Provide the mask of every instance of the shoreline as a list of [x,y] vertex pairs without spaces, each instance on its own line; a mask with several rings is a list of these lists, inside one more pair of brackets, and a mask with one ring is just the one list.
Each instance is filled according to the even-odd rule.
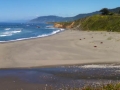
[[91,65],[91,66],[94,65],[100,65],[98,66],[105,65],[112,65],[110,66],[115,65],[115,66],[118,65],[120,66],[120,63],[112,62],[109,63],[105,62],[99,62],[101,63],[97,62],[95,63],[86,63],[72,64],[63,64],[59,65],[61,64],[55,65],[46,65],[38,66],[24,67],[12,67],[4,68],[0,68],[0,70],[9,70],[14,69],[12,70],[16,69],[20,70],[21,69],[31,69],[44,68],[49,68],[62,67],[62,66],[64,67],[68,67],[71,66],[69,67],[74,66],[78,66]]
[[[101,32],[103,31],[98,32],[94,32],[90,31],[91,32],[83,31],[66,30],[48,37],[32,39],[19,41],[16,42],[0,43],[0,68],[27,68],[42,67],[66,65],[76,65],[83,64],[106,63],[120,63],[119,58],[120,60],[120,57],[119,52],[120,54],[119,45],[120,44],[119,37],[120,39],[119,33]],[[108,41],[109,37],[111,37],[110,40],[109,39]],[[99,42],[103,42],[102,44]],[[96,46],[98,47],[93,47]]]
[[40,36],[27,38],[23,38],[14,40],[4,41],[0,41],[0,45],[2,42],[3,44],[6,43],[17,42],[26,40],[30,40],[35,39],[48,37],[58,34],[65,31],[65,29],[59,28],[60,31],[56,33],[52,34],[49,34],[45,36],[40,35],[42,36]]

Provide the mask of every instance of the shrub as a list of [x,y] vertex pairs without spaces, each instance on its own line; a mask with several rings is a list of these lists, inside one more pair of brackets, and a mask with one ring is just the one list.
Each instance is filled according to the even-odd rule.
[[109,10],[106,8],[104,8],[99,11],[103,14],[101,15],[108,15],[109,14]]

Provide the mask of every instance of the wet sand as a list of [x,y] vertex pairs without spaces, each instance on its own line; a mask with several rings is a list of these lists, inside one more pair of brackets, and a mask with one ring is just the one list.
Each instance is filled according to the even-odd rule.
[[15,68],[20,67],[18,68],[29,67],[50,66],[57,65],[65,65],[76,64],[95,63],[112,63],[114,62],[119,63],[120,61],[120,33],[110,32],[95,32],[79,31],[67,30],[65,31],[60,33],[52,36],[41,38],[29,40],[20,41],[16,42],[2,43],[0,43],[0,68]]
[[[0,78],[0,89],[3,90],[45,90],[46,85],[45,84],[41,85],[43,84],[37,84],[27,83],[22,81],[17,78],[11,77],[3,77],[5,78]],[[49,89],[46,90],[50,90],[50,86]],[[47,88],[48,88],[48,87],[47,86]]]
[[53,67],[39,68],[33,68],[25,69],[27,68],[21,69],[0,69],[0,89],[3,90],[61,90],[60,88],[70,87],[71,88],[76,87],[81,88],[88,85],[89,86],[99,86],[103,84],[107,84],[112,83],[114,84],[120,82],[120,65],[116,64],[91,64],[87,65],[82,65],[64,66]]

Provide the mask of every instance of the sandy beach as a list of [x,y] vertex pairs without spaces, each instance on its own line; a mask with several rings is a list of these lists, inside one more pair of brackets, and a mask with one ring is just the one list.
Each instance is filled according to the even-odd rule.
[[103,31],[98,32],[76,31],[71,30],[68,30],[64,31],[55,35],[47,37],[34,39],[21,41],[12,42],[4,43],[0,43],[0,68],[4,68],[31,67],[47,66],[56,65],[61,65],[76,64],[95,63],[119,63],[120,61],[120,33],[116,32],[101,32]]

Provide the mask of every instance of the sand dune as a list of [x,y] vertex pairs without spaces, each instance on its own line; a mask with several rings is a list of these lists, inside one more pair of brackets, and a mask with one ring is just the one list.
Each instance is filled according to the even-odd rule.
[[45,66],[51,65],[55,65],[72,64],[76,64],[95,63],[109,63],[113,62],[118,63],[120,62],[120,33],[106,32],[99,32],[75,31],[67,30],[65,31],[55,35],[43,38],[34,39],[30,40],[26,40],[22,41],[5,43],[0,43],[0,68],[6,68],[25,67]]

